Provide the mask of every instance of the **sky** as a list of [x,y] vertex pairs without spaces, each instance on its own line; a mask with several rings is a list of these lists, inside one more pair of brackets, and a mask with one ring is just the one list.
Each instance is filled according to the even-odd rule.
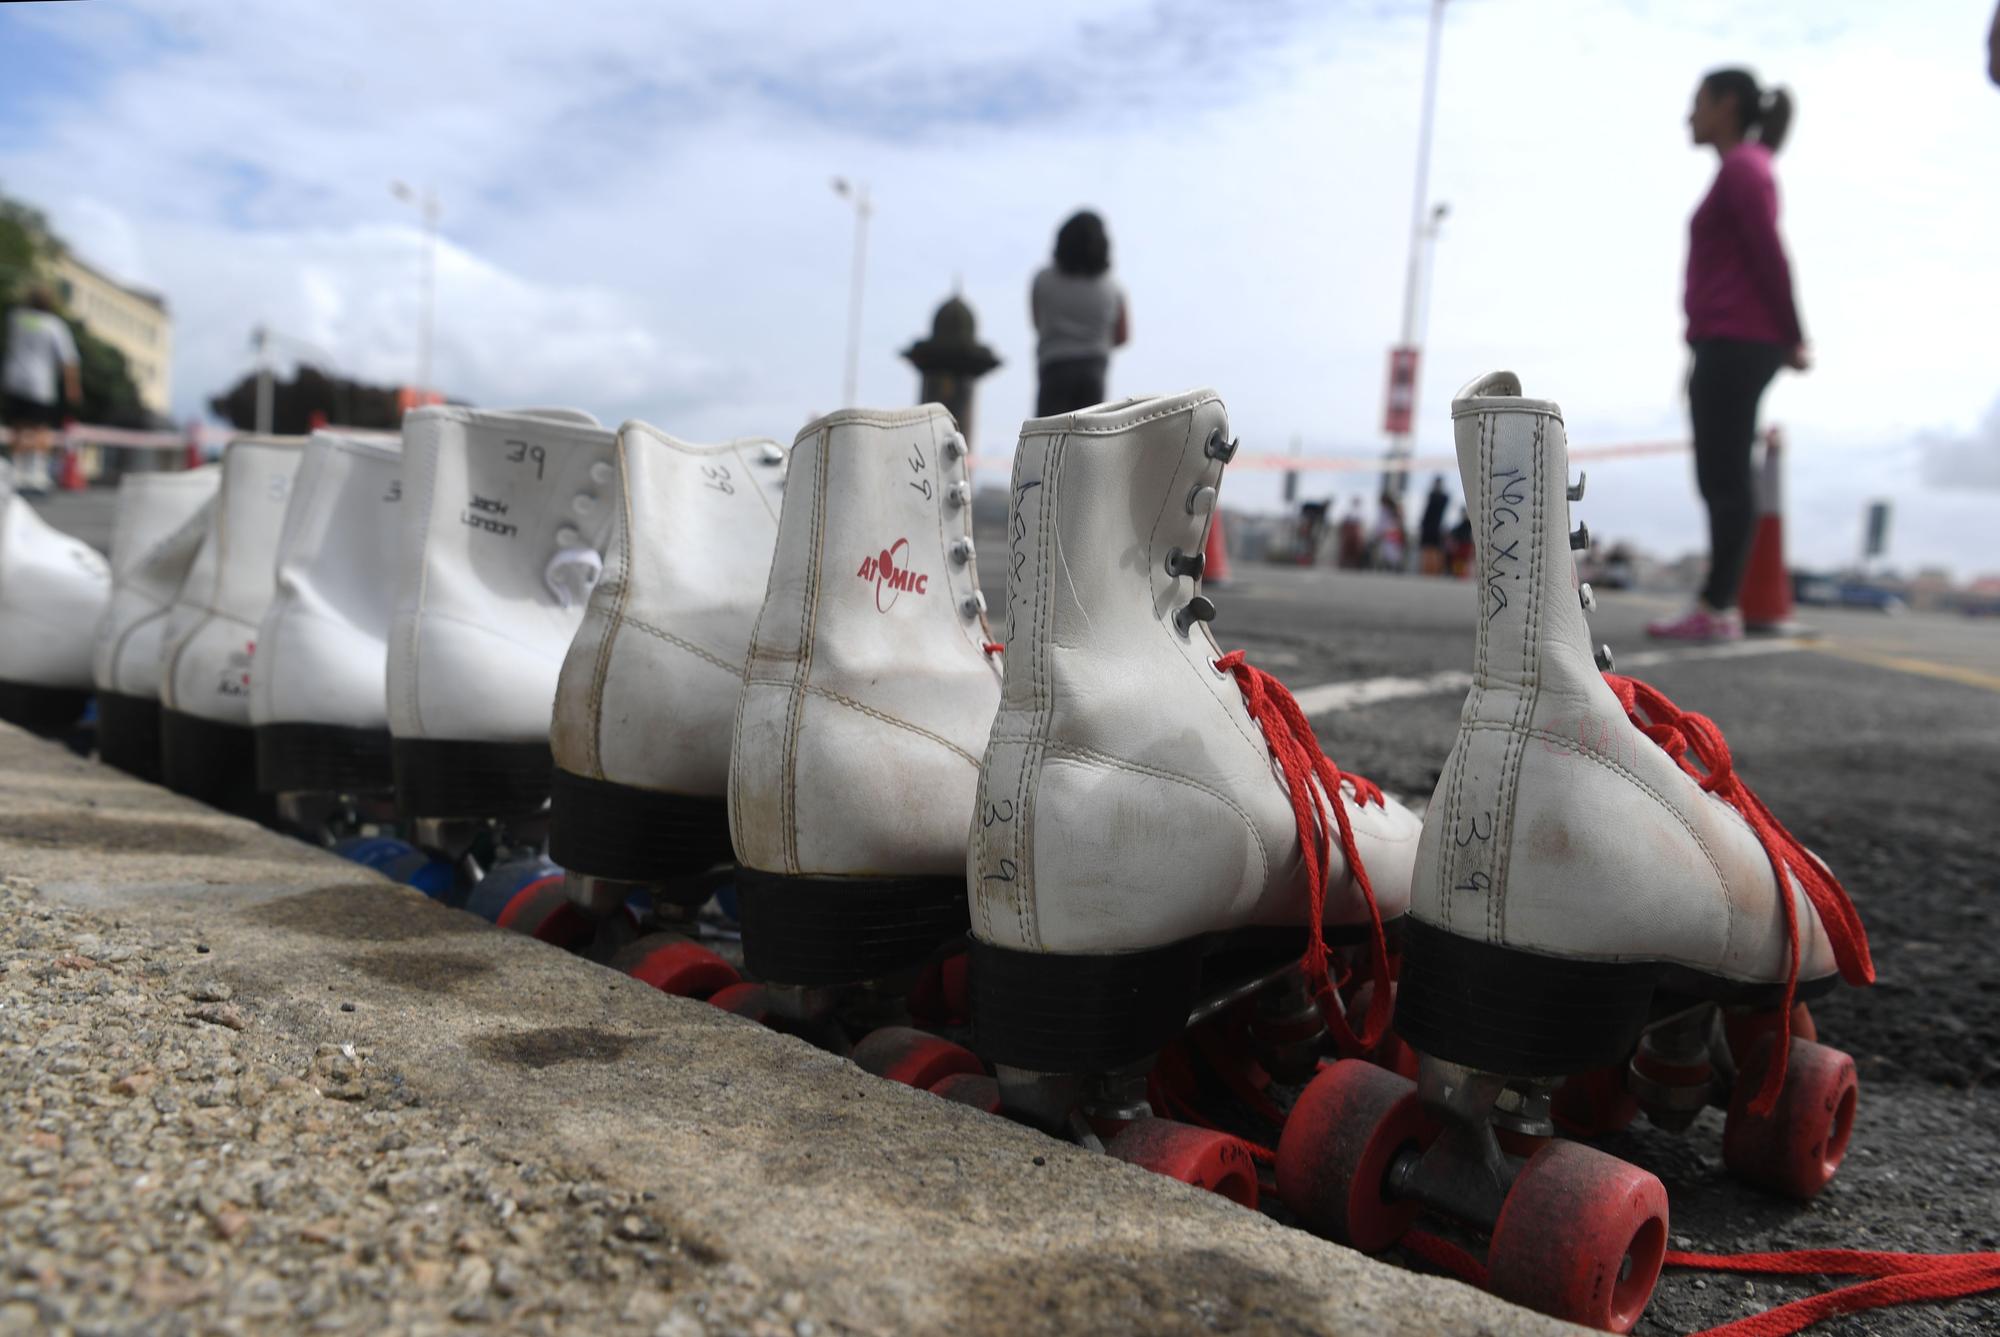
[[[917,375],[899,356],[947,295],[961,290],[1004,366],[979,385],[981,461],[1001,470],[1035,391],[1026,288],[1064,216],[1086,205],[1106,216],[1135,335],[1111,367],[1114,395],[1217,387],[1246,453],[1379,454],[1384,365],[1401,317],[1427,13],[1425,0],[1010,0],[1006,5],[589,2],[349,3],[96,3],[0,5],[0,190],[42,206],[71,244],[103,269],[166,294],[176,319],[175,412],[189,417],[251,366],[250,330],[265,323],[347,374],[389,384],[415,379],[422,221],[389,187],[406,180],[441,201],[434,383],[472,403],[577,405],[610,422],[639,416],[683,437],[789,436],[841,399],[855,211],[831,179],[866,182],[873,202],[859,379],[863,403],[912,402]],[[1795,565],[1851,563],[1869,501],[1891,500],[1893,564],[2000,573],[2000,368],[1992,317],[2000,282],[2000,92],[1984,75],[1990,1],[1447,0],[1430,196],[1449,205],[1431,275],[1416,436],[1419,454],[1449,454],[1451,391],[1497,367],[1560,403],[1577,446],[1685,437],[1680,291],[1688,218],[1714,172],[1713,154],[1688,145],[1684,114],[1703,70],[1738,63],[1792,89],[1799,111],[1778,165],[1785,234],[1816,365],[1775,384],[1764,413],[1787,430],[1787,539]],[[1703,545],[1703,518],[1685,456],[1594,465],[1583,512],[1593,532],[1671,557]],[[1276,509],[1278,476],[1239,471],[1224,490],[1233,506]],[[1307,474],[1303,496],[1359,493],[1363,475]]]

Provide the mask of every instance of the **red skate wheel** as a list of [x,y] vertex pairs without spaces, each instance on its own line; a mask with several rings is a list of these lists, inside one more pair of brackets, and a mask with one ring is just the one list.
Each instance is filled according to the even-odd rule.
[[499,926],[572,951],[580,950],[592,940],[598,927],[595,920],[564,893],[562,877],[558,875],[531,882],[516,893],[502,910],[496,921]]
[[1365,1252],[1377,1252],[1401,1239],[1420,1210],[1418,1202],[1392,1200],[1387,1194],[1386,1178],[1397,1155],[1406,1149],[1421,1149],[1433,1134],[1413,1081],[1362,1060],[1344,1059],[1323,1068],[1301,1094],[1284,1125],[1277,1150],[1276,1176],[1279,1194],[1291,1211],[1315,1231]]
[[1638,1103],[1626,1084],[1623,1071],[1618,1068],[1599,1068],[1568,1076],[1554,1094],[1551,1104],[1551,1117],[1564,1133],[1576,1138],[1591,1138],[1626,1129],[1637,1115]]
[[611,957],[610,966],[670,995],[702,999],[741,981],[737,971],[714,952],[680,935],[655,933],[634,940]]
[[992,1077],[961,1072],[947,1075],[929,1088],[932,1093],[942,1098],[973,1107],[995,1115],[1000,1114],[1002,1107],[999,1083]]
[[1555,1140],[1538,1152],[1517,1174],[1492,1232],[1488,1257],[1488,1288],[1501,1297],[1559,1318],[1616,1333],[1630,1332],[1650,1300],[1662,1266],[1668,1230],[1668,1203],[1665,1188],[1654,1175],[1584,1144]]
[[[1361,1055],[1378,1066],[1414,1081],[1418,1076],[1419,1062],[1417,1052],[1390,1026],[1371,1051]],[[1350,1029],[1358,1032],[1365,1023],[1367,1011],[1373,999],[1375,980],[1369,979],[1357,986],[1345,1008]],[[1395,984],[1390,985],[1392,997],[1392,1015]]]
[[1759,1118],[1749,1110],[1772,1056],[1772,1043],[1767,1037],[1752,1060],[1740,1069],[1724,1124],[1724,1162],[1733,1173],[1764,1188],[1802,1200],[1812,1199],[1830,1181],[1843,1159],[1850,1139],[1859,1085],[1853,1061],[1847,1054],[1807,1039],[1792,1040],[1785,1080],[1771,1114]]
[[772,1001],[768,992],[762,985],[748,982],[739,982],[727,985],[711,994],[706,1000],[710,1005],[761,1024],[767,1024],[772,1010]]
[[1114,1157],[1224,1197],[1254,1210],[1257,1204],[1257,1167],[1243,1140],[1218,1130],[1200,1128],[1164,1119],[1149,1117],[1133,1121],[1107,1143],[1105,1150]]
[[910,990],[906,1002],[912,1015],[929,1024],[952,1026],[964,1025],[969,1016],[969,953],[959,952],[927,966]]
[[859,1066],[879,1077],[927,1090],[953,1074],[985,1075],[984,1065],[969,1049],[913,1027],[890,1026],[872,1031],[853,1047],[851,1058]]

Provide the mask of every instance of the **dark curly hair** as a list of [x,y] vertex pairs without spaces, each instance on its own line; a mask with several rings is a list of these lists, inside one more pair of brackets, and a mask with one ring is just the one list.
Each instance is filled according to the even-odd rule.
[[1739,68],[1726,68],[1712,71],[1703,78],[1702,85],[1712,97],[1733,99],[1737,110],[1739,134],[1748,137],[1754,132],[1756,140],[1775,154],[1783,143],[1792,120],[1793,104],[1789,92],[1781,86],[1763,90],[1749,71]]
[[1081,210],[1066,220],[1057,233],[1054,250],[1054,263],[1061,273],[1083,277],[1095,277],[1107,271],[1110,266],[1110,243],[1102,219],[1093,211]]

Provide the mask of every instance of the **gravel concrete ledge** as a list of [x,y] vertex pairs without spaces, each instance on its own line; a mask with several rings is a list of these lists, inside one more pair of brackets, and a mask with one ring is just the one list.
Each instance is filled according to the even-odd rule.
[[1383,1265],[1177,1184],[863,1072],[801,1043],[489,926],[334,858],[0,728],[0,1124],[8,1128],[0,1174],[0,1330],[84,1326],[97,1330],[446,1330],[459,1325],[640,1332],[1113,1332],[1540,1333],[1570,1330],[1460,1285]]

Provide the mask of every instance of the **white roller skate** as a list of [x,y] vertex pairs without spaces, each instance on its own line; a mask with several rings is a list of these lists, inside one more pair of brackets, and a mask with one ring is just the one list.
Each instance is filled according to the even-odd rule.
[[[1263,993],[1269,1014],[1309,1050],[1322,1033],[1315,1006],[1344,1028],[1329,969],[1328,944],[1357,948],[1378,984],[1387,971],[1383,923],[1403,914],[1420,822],[1364,778],[1341,774],[1323,755],[1300,710],[1276,680],[1219,649],[1207,625],[1217,609],[1201,592],[1203,546],[1225,465],[1235,450],[1222,401],[1209,391],[1123,401],[1024,424],[1014,466],[1008,550],[1006,688],[985,752],[967,865],[971,911],[974,1048],[998,1068],[1007,1106],[1052,1130],[1073,1127],[1079,1107],[1098,1126],[1145,1115],[1146,1075],[1155,1054],[1225,1002]],[[1352,1044],[1370,1043],[1387,1025],[1388,991],[1375,1006]],[[1135,1138],[1173,1143],[1157,1120],[1140,1122]],[[1158,1145],[1132,1156],[1157,1165]],[[1241,1181],[1213,1186],[1241,1197]]]
[[1302,1220],[1367,1250],[1393,1243],[1424,1207],[1489,1234],[1488,1282],[1499,1295],[1561,1317],[1623,1332],[1638,1320],[1657,1278],[1668,1231],[1666,1194],[1655,1176],[1579,1143],[1552,1140],[1551,1089],[1627,1066],[1638,1102],[1659,1123],[1678,1128],[1710,1102],[1727,1107],[1724,1160],[1745,1176],[1802,1197],[1819,1190],[1844,1153],[1856,1093],[1851,1059],[1791,1034],[1794,999],[1873,976],[1864,935],[1843,890],[1736,778],[1719,731],[1642,684],[1610,675],[1609,651],[1592,652],[1572,552],[1588,545],[1585,526],[1571,527],[1564,427],[1556,404],[1521,397],[1518,379],[1500,372],[1470,384],[1453,404],[1461,474],[1475,532],[1478,624],[1474,678],[1456,741],[1423,825],[1396,1015],[1397,1029],[1421,1055],[1420,1085],[1363,1065],[1335,1064],[1304,1092],[1286,1127],[1277,1165],[1282,1194]]
[[405,500],[396,607],[389,638],[388,709],[398,810],[425,823],[523,818],[544,810],[551,785],[549,730],[558,674],[602,565],[602,553],[618,503],[612,434],[585,413],[563,410],[484,411],[445,407],[413,410],[404,422]]
[[259,797],[255,781],[255,744],[249,717],[250,684],[259,625],[275,594],[275,559],[292,485],[302,458],[305,438],[245,437],[233,441],[223,453],[221,483],[209,528],[170,611],[161,646],[161,769],[163,781],[176,791],[239,813],[269,816],[270,805]]
[[978,776],[978,756],[999,699],[999,669],[985,621],[974,557],[964,439],[942,406],[902,411],[842,411],[808,425],[795,442],[768,589],[751,643],[730,761],[728,804],[746,963],[752,975],[785,986],[833,986],[880,980],[913,970],[965,931],[964,850]]
[[97,627],[93,656],[93,673],[98,709],[97,743],[99,759],[142,779],[157,780],[160,774],[160,651],[169,613],[212,522],[212,510],[221,478],[221,466],[212,464],[185,471],[127,474],[119,483],[111,544],[112,597]]
[[334,797],[387,793],[393,789],[385,687],[388,628],[394,605],[397,550],[401,540],[402,464],[400,444],[315,432],[308,441],[293,490],[276,559],[276,594],[261,623],[249,708],[255,736],[259,788],[276,795]]
[[[714,446],[684,443],[642,422],[628,422],[618,433],[619,506],[602,574],[558,679],[551,742],[555,762],[549,853],[569,874],[569,896],[598,914],[612,914],[637,892],[649,898],[656,916],[684,918],[712,894],[716,871],[732,862],[726,799],[730,741],[751,633],[764,597],[778,528],[787,451],[773,440],[745,439]],[[652,954],[628,964],[665,989],[680,991]]]
[[82,541],[53,528],[14,489],[10,479],[0,486],[0,719],[40,732],[65,732],[85,711],[92,686],[91,653],[94,629],[111,597],[110,568],[102,556]]

